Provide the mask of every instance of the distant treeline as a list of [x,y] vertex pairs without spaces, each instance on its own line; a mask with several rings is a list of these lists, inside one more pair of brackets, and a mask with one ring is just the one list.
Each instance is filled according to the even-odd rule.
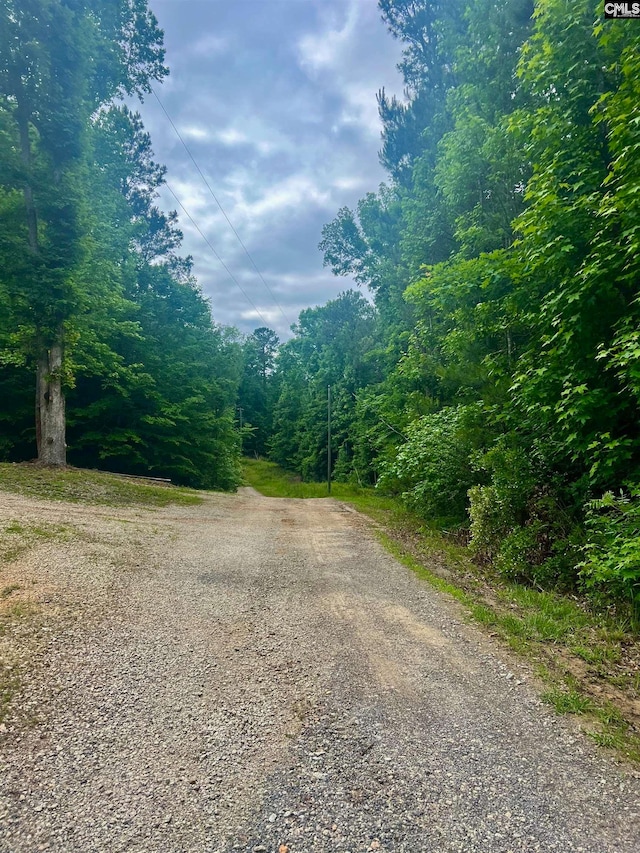
[[262,329],[253,345],[263,364],[251,383],[245,376],[242,400],[246,422],[260,426],[244,444],[308,478],[322,478],[326,470],[326,386],[332,385],[334,477],[377,486],[398,495],[427,521],[468,534],[475,557],[514,579],[546,587],[583,588],[602,603],[625,600],[640,608],[640,34],[631,21],[604,21],[603,4],[592,0],[380,0],[380,10],[393,36],[402,41],[406,101],[378,93],[383,130],[381,157],[389,181],[325,226],[320,247],[328,266],[370,290],[375,304],[351,290],[323,307],[303,311],[293,337],[275,352]]

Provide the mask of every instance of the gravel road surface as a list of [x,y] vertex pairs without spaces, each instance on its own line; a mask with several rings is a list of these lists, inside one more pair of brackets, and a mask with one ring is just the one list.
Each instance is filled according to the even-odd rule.
[[37,606],[32,638],[13,628],[0,639],[4,655],[29,655],[30,672],[13,714],[0,729],[0,852],[57,851],[61,853],[275,853],[395,851],[410,853],[503,853],[519,851],[640,852],[640,782],[638,774],[617,765],[539,701],[528,671],[462,618],[458,608],[385,553],[362,518],[339,502],[267,499],[246,488],[235,496],[208,496],[201,506],[124,510],[35,501],[12,495],[0,495],[0,520],[47,524],[64,532],[37,545],[3,570],[2,583],[13,578]]

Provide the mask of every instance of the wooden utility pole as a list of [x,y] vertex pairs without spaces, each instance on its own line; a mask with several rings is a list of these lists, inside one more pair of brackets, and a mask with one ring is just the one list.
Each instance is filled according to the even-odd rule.
[[328,494],[331,495],[331,386],[328,384],[327,411],[327,482]]

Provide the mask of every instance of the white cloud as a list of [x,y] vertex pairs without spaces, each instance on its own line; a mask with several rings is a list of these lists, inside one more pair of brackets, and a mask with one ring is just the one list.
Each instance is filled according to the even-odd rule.
[[228,147],[235,147],[241,145],[250,146],[257,150],[261,155],[267,155],[279,149],[287,147],[280,138],[272,130],[256,124],[254,121],[252,130],[242,130],[235,126],[231,125],[218,131],[215,135],[215,139]]
[[259,312],[253,309],[248,309],[239,313],[243,320],[248,320],[262,324],[264,320],[271,327],[282,322],[282,316],[278,309],[268,309],[257,305]]
[[232,177],[231,183],[235,183],[234,197],[235,195],[234,213],[250,225],[258,222],[261,218],[294,209],[298,207],[313,205],[326,205],[331,197],[329,192],[320,188],[307,174],[302,173],[294,174],[277,183],[260,187],[260,196],[252,200],[246,197],[246,191],[252,187],[245,171],[236,171]]
[[241,144],[246,144],[250,143],[250,140],[246,134],[236,128],[230,126],[216,133],[216,139],[218,140],[227,146],[235,146]]
[[369,187],[370,182],[367,176],[341,176],[334,179],[331,186],[340,191],[354,191]]
[[209,141],[212,137],[210,131],[200,126],[194,125],[188,125],[180,128],[180,133],[183,138],[199,141]]
[[367,37],[372,30],[379,30],[378,9],[368,0],[351,0],[341,10],[343,19],[336,23],[336,12],[326,12],[325,26],[322,31],[308,33],[298,40],[297,49],[298,63],[308,76],[328,91],[332,91],[343,101],[343,107],[334,126],[356,126],[361,128],[370,136],[378,138],[381,130],[375,93],[391,79],[398,79],[395,70],[390,74],[390,63],[366,49]]
[[326,29],[319,33],[308,33],[300,38],[297,45],[300,64],[307,71],[313,74],[321,70],[329,70],[343,63],[344,56],[350,45],[357,30],[359,11],[359,2],[350,2],[347,6],[343,25],[337,24],[335,12],[328,16]]
[[189,213],[193,216],[203,210],[207,203],[205,198],[206,188],[200,183],[195,183],[191,181],[186,181],[174,176],[169,182],[173,191]]
[[372,135],[378,138],[381,132],[381,126],[375,93],[369,84],[354,83],[345,85],[344,94],[348,106],[341,112],[341,120],[343,124],[355,124],[365,128]]

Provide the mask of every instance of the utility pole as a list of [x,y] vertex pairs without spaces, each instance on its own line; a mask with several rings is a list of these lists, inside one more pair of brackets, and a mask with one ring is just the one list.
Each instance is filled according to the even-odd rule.
[[331,386],[328,384],[327,411],[327,482],[328,494],[331,495]]
[[243,408],[239,406],[238,405],[237,410],[239,415],[240,437],[240,449],[242,453],[242,439],[243,417]]

